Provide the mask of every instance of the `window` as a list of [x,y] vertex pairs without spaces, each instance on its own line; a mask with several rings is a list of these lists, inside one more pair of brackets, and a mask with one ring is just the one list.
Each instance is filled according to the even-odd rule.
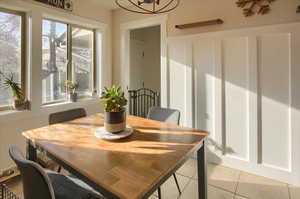
[[84,95],[92,93],[93,87],[93,82],[94,58],[93,60],[94,52],[94,35],[93,31],[85,29],[74,27],[72,29],[72,61],[74,74],[73,72],[73,78],[75,82],[79,83],[79,87],[78,92],[83,95]]
[[68,33],[68,25],[48,20],[43,20],[43,38],[42,47],[43,45],[42,54],[43,59],[42,72],[42,91],[43,89],[42,97],[43,103],[64,100],[66,97],[66,90],[64,82],[66,81],[67,77],[68,53]]
[[[23,13],[15,12],[13,11],[0,9],[0,70],[4,75],[8,77],[12,75],[14,79],[20,84],[24,93],[25,87],[25,80],[24,82],[25,73],[24,66],[25,68],[24,55],[24,49],[25,51],[24,44],[25,43],[24,20]],[[0,85],[0,108],[3,109],[9,108],[12,104],[12,93],[10,89],[7,89]]]
[[79,88],[77,89],[79,96],[91,96],[95,85],[94,84],[95,80],[94,77],[94,31],[88,29],[50,20],[43,20],[43,64],[42,68],[43,88],[43,104],[67,100],[67,93],[65,85],[66,80],[71,80],[79,84]]

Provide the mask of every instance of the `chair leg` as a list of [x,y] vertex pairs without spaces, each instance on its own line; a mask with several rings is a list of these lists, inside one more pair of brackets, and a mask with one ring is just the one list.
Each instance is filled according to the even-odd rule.
[[60,173],[61,171],[61,166],[59,166],[57,172]]
[[178,189],[179,195],[181,195],[181,192],[177,178],[175,173],[173,174],[176,184],[176,185]]
[[161,199],[161,187],[159,187],[158,190],[158,198]]

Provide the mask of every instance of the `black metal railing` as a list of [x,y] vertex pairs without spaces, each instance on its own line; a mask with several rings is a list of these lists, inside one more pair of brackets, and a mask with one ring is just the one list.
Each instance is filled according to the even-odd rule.
[[149,109],[154,106],[160,106],[160,93],[147,88],[139,88],[141,89],[134,90],[130,90],[128,91],[129,95],[129,112],[132,116],[133,115],[146,118],[148,113]]
[[11,191],[10,190],[5,184],[0,184],[0,199],[21,199]]

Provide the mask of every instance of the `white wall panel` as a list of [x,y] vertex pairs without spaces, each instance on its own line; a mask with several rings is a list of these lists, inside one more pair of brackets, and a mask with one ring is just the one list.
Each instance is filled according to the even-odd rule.
[[193,43],[193,60],[195,80],[195,87],[194,85],[195,91],[195,127],[201,129],[211,132],[210,138],[214,138],[214,125],[213,121],[214,117],[214,106],[215,98],[214,100],[215,78],[215,43],[213,39],[199,39]]
[[192,101],[188,101],[192,99],[192,89],[191,85],[192,79],[192,70],[191,65],[188,64],[188,59],[186,55],[188,50],[186,42],[182,41],[171,41],[168,46],[168,56],[169,86],[169,107],[180,110],[181,114],[181,118],[180,121],[181,125],[187,126],[191,126],[192,122],[192,116],[191,118],[192,113],[190,109]]
[[223,111],[225,111],[225,127],[223,135],[224,136],[225,154],[234,157],[239,158],[244,160],[248,160],[249,156],[249,83],[249,75],[248,52],[248,37],[233,37],[235,38],[224,39],[222,43],[223,65],[225,105]]
[[[183,114],[183,124],[191,124],[190,118],[194,119],[195,127],[211,132],[208,143],[209,161],[292,184],[300,186],[300,146],[299,142],[300,134],[300,68],[300,23],[282,25],[243,29],[213,33],[207,33],[186,37],[173,38],[169,39],[169,94],[170,106],[180,109]],[[190,109],[194,109],[195,118],[191,117]],[[195,85],[191,87],[191,78]],[[189,76],[192,71],[193,77]]]
[[291,75],[290,73],[291,69],[290,56],[291,51],[290,34],[286,33],[273,34],[261,36],[259,38],[259,61],[260,73],[261,105],[261,141],[262,163],[269,166],[289,170],[290,168],[290,161],[291,151],[290,140],[291,134],[290,111],[291,95],[290,91],[291,87]]

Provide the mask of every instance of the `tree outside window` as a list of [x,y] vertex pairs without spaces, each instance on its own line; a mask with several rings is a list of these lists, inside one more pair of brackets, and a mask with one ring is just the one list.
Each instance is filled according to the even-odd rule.
[[[22,16],[20,15],[0,11],[0,71],[6,76],[13,75],[15,81],[21,84],[22,52]],[[0,107],[4,107],[11,106],[12,102],[12,93],[11,89],[7,89],[0,85]]]
[[67,95],[65,84],[66,80],[71,80],[79,84],[78,90],[80,95],[91,95],[94,85],[93,73],[94,71],[94,31],[65,24],[49,20],[43,20],[43,64],[42,68],[43,90],[43,103],[50,103],[58,101],[65,100]]

